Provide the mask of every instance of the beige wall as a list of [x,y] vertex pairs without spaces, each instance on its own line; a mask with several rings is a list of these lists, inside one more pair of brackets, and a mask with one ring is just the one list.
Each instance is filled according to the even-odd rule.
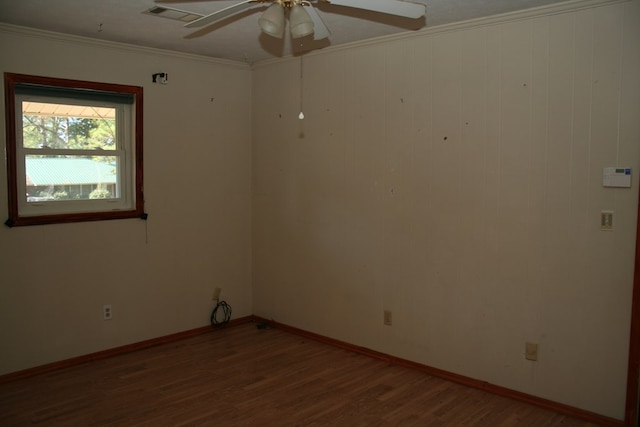
[[[0,226],[0,374],[208,325],[214,286],[222,287],[222,296],[233,308],[234,317],[251,315],[251,132],[250,128],[251,70],[241,64],[228,64],[191,57],[37,33],[16,32],[4,26],[0,31],[0,71],[144,86],[145,188],[148,221],[127,220],[11,228]],[[6,171],[3,161],[0,166],[0,212],[7,214]],[[169,72],[169,85],[151,84],[152,73]],[[102,304],[113,305],[114,319],[102,321]],[[4,138],[4,104],[0,116]]]
[[[0,71],[145,86],[145,188],[149,221],[131,220],[0,229],[0,374],[207,325],[212,306],[211,291],[219,285],[237,317],[255,314],[338,339],[613,417],[623,419],[640,152],[640,8],[637,1],[538,17],[518,15],[508,22],[427,30],[413,37],[316,52],[304,57],[304,122],[297,119],[300,103],[299,58],[248,66],[2,27],[0,31]],[[632,189],[606,189],[601,186],[602,167],[616,165],[634,167]],[[615,210],[615,231],[606,233],[597,228],[601,210]],[[524,341],[539,343],[539,362],[524,361]],[[7,211],[5,163],[0,164],[0,212]],[[151,73],[169,72],[169,86],[151,84]],[[102,321],[104,303],[113,304],[114,320]],[[382,326],[383,309],[393,312],[393,327]]]
[[[414,37],[310,54],[304,58],[303,97],[305,120],[298,121],[300,58],[255,66],[253,74],[253,287],[253,313],[310,331],[622,420],[624,411],[640,158],[640,7],[634,2],[484,25],[435,29]],[[632,189],[602,188],[602,167],[623,166],[634,168]],[[599,230],[600,211],[615,210],[615,231]],[[539,343],[539,361],[533,362],[524,359],[525,341]],[[392,310],[393,326],[383,326],[383,310]]]

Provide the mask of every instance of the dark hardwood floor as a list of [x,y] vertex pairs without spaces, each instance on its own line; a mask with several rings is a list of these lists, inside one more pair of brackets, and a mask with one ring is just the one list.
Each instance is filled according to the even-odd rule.
[[49,426],[343,426],[487,426],[550,426],[583,427],[595,425],[530,405],[439,379],[423,373],[311,340],[277,329],[258,330],[252,322],[187,338],[183,340],[43,374],[0,384],[0,426],[44,425]]

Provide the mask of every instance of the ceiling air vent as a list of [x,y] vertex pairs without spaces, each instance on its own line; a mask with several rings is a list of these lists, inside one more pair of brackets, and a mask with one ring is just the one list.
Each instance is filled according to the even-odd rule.
[[186,22],[191,22],[203,16],[189,12],[176,9],[156,6],[146,10],[141,13],[155,16],[159,16],[170,19],[175,20]]

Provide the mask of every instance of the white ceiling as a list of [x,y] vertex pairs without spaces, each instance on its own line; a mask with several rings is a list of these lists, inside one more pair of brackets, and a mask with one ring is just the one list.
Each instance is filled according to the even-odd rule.
[[[563,2],[563,0],[412,0],[427,5],[427,14],[425,19],[414,20],[322,3],[317,3],[317,9],[331,32],[331,37],[321,41],[312,41],[310,37],[296,40],[293,46],[288,35],[283,41],[262,34],[257,24],[262,8],[252,9],[221,22],[195,31],[184,27],[182,22],[141,13],[159,4],[151,0],[0,0],[0,22],[63,33],[201,55],[223,59],[253,63],[272,58],[298,54],[314,49],[447,24]],[[208,14],[239,2],[215,0],[203,1],[167,0],[166,5],[199,14]]]

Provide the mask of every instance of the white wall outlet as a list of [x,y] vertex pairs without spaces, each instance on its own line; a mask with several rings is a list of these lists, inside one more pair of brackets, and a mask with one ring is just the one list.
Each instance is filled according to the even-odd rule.
[[391,326],[392,324],[392,312],[389,310],[384,310],[383,316],[383,321],[384,325]]
[[525,345],[525,358],[526,360],[537,361],[538,359],[538,345],[535,343],[530,342],[526,342]]
[[106,304],[104,305],[103,306],[103,320],[111,320],[113,316],[112,306],[110,304]]
[[213,295],[212,299],[216,301],[219,301],[221,292],[221,288],[217,287],[215,289],[214,287]]

